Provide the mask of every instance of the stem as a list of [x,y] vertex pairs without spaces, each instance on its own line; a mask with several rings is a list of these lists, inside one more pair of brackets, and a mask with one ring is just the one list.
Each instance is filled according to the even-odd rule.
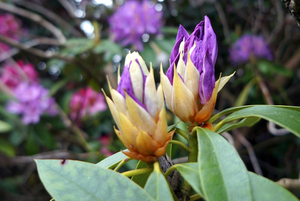
[[151,172],[152,172],[153,168],[141,168],[143,169],[139,169],[127,171],[121,174],[127,177],[135,176],[138,175],[145,174]]
[[191,196],[190,195],[190,200],[188,201],[194,201],[198,199],[202,198],[199,194],[195,194]]
[[174,165],[172,166],[166,171],[164,175],[166,178],[175,170],[178,165]]
[[116,167],[114,170],[115,171],[117,171],[128,161],[132,159],[127,157],[121,161]]
[[178,128],[177,127],[175,132],[183,137],[187,140],[188,140],[188,133],[187,133],[183,130]]
[[214,131],[216,132],[226,124],[224,121],[221,121],[214,126]]
[[[190,150],[188,158],[188,162],[197,162],[198,152],[197,134],[197,127],[195,127],[194,129],[193,127],[191,134],[189,136],[189,148]],[[184,196],[183,195],[183,200],[188,200],[189,195],[191,188],[190,184],[185,180],[184,181],[182,185],[181,192],[182,192]]]
[[176,140],[170,140],[170,142],[168,143],[176,144],[180,146],[190,153],[191,151],[191,149],[181,142]]

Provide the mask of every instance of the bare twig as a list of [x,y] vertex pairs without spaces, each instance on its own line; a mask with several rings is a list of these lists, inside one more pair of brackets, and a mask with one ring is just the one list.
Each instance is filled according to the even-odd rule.
[[71,32],[74,36],[78,37],[82,36],[82,33],[76,29],[65,20],[55,13],[50,10],[45,8],[45,7],[39,5],[31,2],[30,1],[18,0],[13,0],[13,2],[19,5],[21,5],[27,8],[35,11],[38,12],[43,15],[47,18],[59,24]]
[[61,44],[65,43],[66,39],[65,37],[59,29],[49,22],[44,19],[39,15],[28,11],[24,9],[19,8],[12,5],[1,2],[0,3],[0,9],[16,14],[30,19],[38,23],[44,27],[52,33],[53,33],[60,43]]
[[229,35],[230,35],[228,23],[226,17],[226,16],[222,7],[219,2],[220,1],[214,1],[214,4],[219,16],[221,23],[223,27],[224,36],[227,42],[231,42],[229,41],[230,39]]
[[221,134],[223,137],[227,139],[230,144],[234,147],[235,147],[234,139],[233,138],[228,132],[225,132]]
[[258,0],[258,5],[259,11],[257,17],[255,21],[254,26],[252,30],[253,33],[256,33],[259,29],[261,26],[261,22],[263,15],[262,10],[263,4],[263,0]]
[[235,129],[232,131],[234,135],[241,143],[246,148],[248,153],[253,167],[255,172],[260,175],[264,175],[262,173],[262,171],[257,160],[255,153],[251,144],[238,130],[239,129]]
[[[274,103],[271,96],[269,91],[266,85],[259,76],[258,81],[259,85],[265,97],[268,104],[270,105],[274,105]],[[268,131],[272,134],[278,136],[282,135],[286,135],[287,134],[291,132],[285,129],[277,129],[274,123],[270,121],[268,123]]]
[[300,179],[295,179],[283,178],[278,181],[276,183],[288,189],[291,189],[300,190]]
[[269,44],[273,42],[273,41],[276,37],[277,35],[282,29],[284,25],[284,12],[282,8],[281,3],[277,0],[272,0],[273,4],[275,4],[276,9],[277,13],[277,22],[275,27],[271,33],[271,34],[267,40],[267,41]]

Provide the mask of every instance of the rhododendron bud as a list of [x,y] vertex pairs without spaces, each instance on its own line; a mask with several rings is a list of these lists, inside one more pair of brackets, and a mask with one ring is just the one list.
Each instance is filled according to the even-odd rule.
[[119,129],[120,130],[115,129],[115,131],[122,142],[129,151],[122,152],[129,157],[146,162],[152,162],[156,161],[158,157],[162,156],[165,152],[167,144],[171,139],[173,132],[167,133],[167,122],[166,113],[163,96],[162,88],[160,85],[156,91],[156,88],[152,66],[149,72],[144,61],[137,52],[127,54],[123,72],[121,77],[118,78],[119,82],[117,90],[113,89],[109,84],[112,100],[106,96],[106,99],[113,117]]
[[176,38],[176,42],[171,55],[171,64],[165,76],[161,68],[161,81],[167,104],[170,110],[183,121],[192,126],[195,122],[201,124],[209,119],[212,114],[215,104],[218,92],[224,85],[228,81],[230,77],[225,77],[215,82],[215,75],[214,67],[217,57],[217,43],[216,36],[211,25],[209,18],[205,15],[205,20],[200,22],[196,27],[192,34],[190,36],[182,26],[179,27],[178,33]]

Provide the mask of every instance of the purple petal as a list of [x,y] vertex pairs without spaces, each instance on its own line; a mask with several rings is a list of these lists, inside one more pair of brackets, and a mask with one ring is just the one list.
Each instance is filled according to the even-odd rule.
[[212,59],[211,60],[209,51],[207,51],[203,59],[204,60],[203,64],[204,64],[202,73],[200,76],[200,83],[199,92],[201,104],[203,104],[203,105],[209,101],[211,97],[213,91],[215,87],[215,76],[214,65]]
[[175,59],[179,53],[179,49],[180,45],[184,38],[186,41],[189,37],[189,34],[188,33],[182,25],[180,25],[178,31],[176,38],[176,41],[171,54],[170,59],[171,64]]
[[217,59],[218,49],[216,36],[213,29],[211,25],[211,23],[208,17],[206,16],[205,15],[204,30],[204,35],[203,40],[205,44],[206,44],[208,49],[211,56],[211,58],[214,65]]
[[[142,107],[146,110],[146,108],[143,104],[143,103],[138,100],[138,99],[134,94],[134,93],[131,80],[129,71],[129,67],[127,66],[125,66],[121,77],[120,80],[120,82],[117,88],[117,90],[125,99],[125,94],[124,89],[130,97]],[[131,61],[129,65],[130,67],[131,63]]]

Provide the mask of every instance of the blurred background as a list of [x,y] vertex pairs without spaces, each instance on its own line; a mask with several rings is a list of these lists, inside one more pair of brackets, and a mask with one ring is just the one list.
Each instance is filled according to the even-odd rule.
[[[138,51],[149,67],[151,61],[155,72],[156,80],[159,84],[159,67],[161,63],[165,72],[169,66],[169,58],[175,43],[177,31],[180,24],[190,33],[206,14],[210,19],[218,40],[218,58],[215,68],[216,78],[219,74],[228,75],[235,71],[235,75],[219,94],[215,113],[230,107],[248,104],[276,104],[300,106],[300,28],[285,6],[290,1],[266,0],[156,0],[149,1],[123,0],[3,0],[0,3],[0,200],[7,201],[21,200],[26,201],[51,200],[39,179],[33,159],[52,158],[73,159],[96,163],[124,148],[113,131],[114,122],[105,101],[101,88],[109,95],[107,77],[109,77],[112,87],[117,89],[117,76],[118,66],[122,70],[126,54],[130,51]],[[223,135],[237,150],[249,170],[275,181],[285,178],[299,179],[300,165],[300,139],[271,123],[262,120],[250,128],[236,129]],[[173,145],[172,159],[183,162],[186,152]],[[300,198],[300,185],[289,187],[291,191]],[[132,160],[123,167],[131,169],[136,167],[136,161]],[[170,125],[178,120],[169,111],[168,120]],[[181,128],[185,129],[184,125],[178,124]],[[175,135],[176,139],[185,141]]]

